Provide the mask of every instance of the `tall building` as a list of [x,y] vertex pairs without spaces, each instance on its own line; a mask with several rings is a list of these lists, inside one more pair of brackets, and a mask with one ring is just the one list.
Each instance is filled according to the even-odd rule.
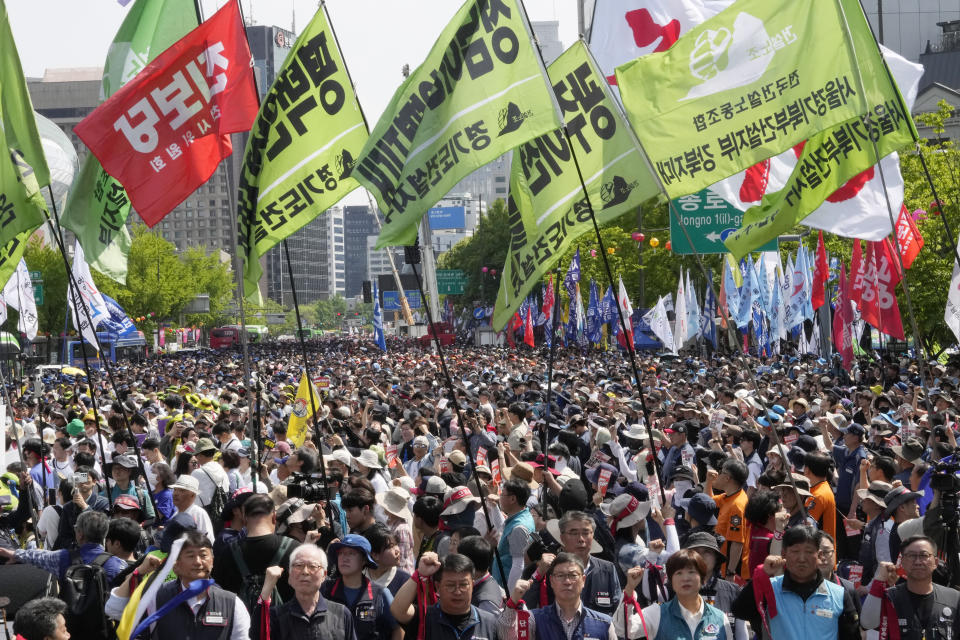
[[402,247],[383,248],[379,250],[375,248],[377,237],[376,235],[367,237],[367,279],[372,280],[376,280],[377,276],[392,274],[392,267],[388,257],[388,253],[392,254],[394,259],[394,264],[399,271],[404,265],[404,251]]
[[368,205],[343,206],[344,267],[345,271],[345,297],[350,298],[362,295],[362,282],[370,279],[368,267],[368,238],[372,237],[376,238],[379,232],[379,225]]
[[926,51],[928,43],[934,45],[941,40],[941,30],[938,23],[960,19],[960,4],[955,0],[915,0],[903,1],[881,0],[863,0],[863,6],[875,35],[880,42],[913,62],[920,62],[920,55]]
[[[344,221],[342,207],[332,207],[286,239],[290,255],[290,265],[293,271],[298,303],[302,305],[344,294],[346,284],[344,264]],[[293,299],[286,257],[281,244],[266,253],[267,288],[265,292],[268,297],[286,307],[293,307]]]
[[564,51],[563,45],[559,38],[559,21],[553,21],[541,21],[531,22],[531,27],[536,38],[540,46],[541,54],[547,67]]

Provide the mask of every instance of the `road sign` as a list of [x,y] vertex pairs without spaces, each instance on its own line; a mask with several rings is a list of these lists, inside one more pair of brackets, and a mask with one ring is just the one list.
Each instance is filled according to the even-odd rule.
[[[737,209],[713,192],[707,189],[672,201],[670,217],[671,251],[677,255],[688,255],[696,252],[702,254],[721,254],[729,252],[723,242],[728,236],[740,227],[743,212]],[[777,239],[753,250],[756,251],[774,251],[778,249]],[[686,231],[693,243],[692,248],[683,229],[676,219],[674,212],[681,216]]]
[[41,271],[30,271],[30,277],[33,282],[43,282],[43,275]]
[[[398,291],[382,291],[383,307],[383,311],[394,311],[401,310],[401,306]],[[422,305],[419,290],[405,290],[405,295],[408,303],[411,309],[419,309]]]
[[33,293],[36,305],[44,305],[44,289],[42,284],[33,284]]
[[315,379],[315,385],[318,390],[324,390],[329,389],[331,385],[331,379],[327,376],[321,376],[316,378]]
[[467,278],[463,270],[455,269],[453,270],[437,270],[436,274],[438,289],[438,294],[443,295],[447,294],[458,295],[464,294]]

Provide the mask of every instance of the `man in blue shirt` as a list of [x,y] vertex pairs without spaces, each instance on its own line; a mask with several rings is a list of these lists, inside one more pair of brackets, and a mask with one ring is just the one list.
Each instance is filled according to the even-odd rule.
[[662,467],[664,475],[663,482],[665,487],[671,482],[673,470],[678,466],[691,467],[695,458],[695,453],[687,438],[687,426],[685,422],[671,424],[663,430],[669,439],[670,446],[664,454]]
[[[78,517],[75,528],[77,544],[77,548],[73,553],[78,553],[83,563],[90,564],[101,554],[106,552],[103,544],[108,528],[109,520],[106,515],[98,511],[86,510]],[[66,549],[53,551],[36,549],[10,549],[0,548],[0,557],[9,560],[14,559],[18,562],[35,566],[63,579],[72,563],[72,552]],[[113,555],[103,563],[103,568],[108,580],[111,581],[126,568],[126,562]]]
[[[868,456],[862,443],[866,432],[864,426],[858,423],[852,423],[845,428],[841,430],[843,444],[836,443],[831,450],[837,468],[838,480],[835,493],[836,499],[836,507],[841,513],[849,516],[853,498],[853,494],[859,479],[861,461]],[[857,557],[859,549],[860,537],[849,537],[843,531],[837,531],[837,544],[839,556],[843,558]]]

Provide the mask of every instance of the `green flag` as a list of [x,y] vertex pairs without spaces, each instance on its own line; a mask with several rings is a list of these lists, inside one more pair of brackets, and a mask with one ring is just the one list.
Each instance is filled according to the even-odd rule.
[[29,234],[44,222],[45,205],[41,189],[50,184],[50,176],[36,124],[19,57],[9,24],[4,0],[0,0],[0,86],[0,144],[4,150],[0,157],[0,248],[0,278],[5,283],[16,267]]
[[525,15],[516,0],[467,0],[439,36],[425,61],[399,87],[357,159],[354,176],[374,194],[386,219],[376,247],[414,244],[418,225],[424,214],[466,175],[522,143],[561,126]]
[[[842,0],[865,86],[865,93],[856,103],[859,113],[857,117],[824,130],[808,140],[789,179],[783,188],[764,197],[759,205],[750,208],[744,213],[740,228],[726,238],[725,244],[737,259],[761,245],[790,230],[819,207],[826,199],[849,180],[876,164],[878,159],[912,144],[918,138],[913,118],[882,57],[863,54],[877,49],[858,0]],[[880,83],[866,82],[867,76],[881,79]]]
[[[581,234],[592,230],[589,208],[566,137],[558,129],[523,144],[514,151],[508,205],[511,239],[494,310],[493,326],[499,330],[511,319],[525,297]],[[658,185],[610,92],[606,80],[593,62],[586,45],[578,41],[549,66],[549,74],[558,103],[561,107],[598,224],[609,222],[658,194]]]
[[[671,199],[693,193],[787,149],[825,129],[857,116],[862,100],[856,80],[857,73],[836,0],[810,0],[786,3],[763,0],[737,0],[733,5],[685,34],[666,52],[647,55],[617,68],[616,75],[627,115]],[[872,50],[858,51],[859,63],[872,66],[879,63],[880,53],[874,45]],[[884,75],[866,78],[868,92],[888,83]]]
[[[123,186],[105,172],[93,154],[88,153],[75,184],[69,195],[61,220],[62,226],[76,233],[90,266],[120,283],[126,283],[127,261],[131,240],[126,224],[131,206]],[[193,0],[137,0],[127,14],[108,51],[101,88],[101,100],[108,98],[138,73],[154,58],[198,25]]]
[[359,183],[350,176],[353,163],[368,138],[365,122],[340,51],[322,5],[305,31],[299,36],[261,107],[247,143],[239,187],[238,210],[238,237],[245,259],[244,274],[245,296],[262,304],[257,284],[262,272],[259,260],[269,249],[304,226],[357,187]]

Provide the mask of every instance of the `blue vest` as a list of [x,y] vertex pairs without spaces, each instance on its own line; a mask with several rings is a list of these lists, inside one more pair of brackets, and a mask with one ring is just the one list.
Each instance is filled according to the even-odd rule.
[[769,624],[772,637],[778,640],[786,640],[799,639],[834,640],[838,638],[839,619],[843,611],[844,601],[844,590],[842,586],[823,580],[813,594],[805,601],[798,595],[788,590],[783,590],[783,575],[771,579],[776,601],[778,615],[771,619]]
[[[606,640],[609,636],[609,629],[612,624],[612,619],[608,616],[583,606],[583,616],[573,635],[570,640]],[[556,605],[551,605],[535,609],[531,612],[534,617],[536,628],[536,640],[568,640],[562,624],[558,615]]]
[[497,553],[503,566],[503,575],[500,574],[500,568],[495,560],[493,564],[493,576],[502,587],[509,593],[510,590],[507,584],[507,579],[511,571],[512,565],[512,558],[509,547],[508,539],[512,529],[518,526],[522,526],[526,528],[529,533],[535,531],[535,525],[530,512],[526,507],[523,510],[507,518],[497,549]]
[[725,614],[715,607],[704,602],[704,610],[703,615],[697,627],[695,636],[691,636],[689,627],[681,612],[681,606],[678,599],[674,598],[660,605],[660,620],[658,630],[654,640],[734,640],[727,639],[724,624],[726,620]]

